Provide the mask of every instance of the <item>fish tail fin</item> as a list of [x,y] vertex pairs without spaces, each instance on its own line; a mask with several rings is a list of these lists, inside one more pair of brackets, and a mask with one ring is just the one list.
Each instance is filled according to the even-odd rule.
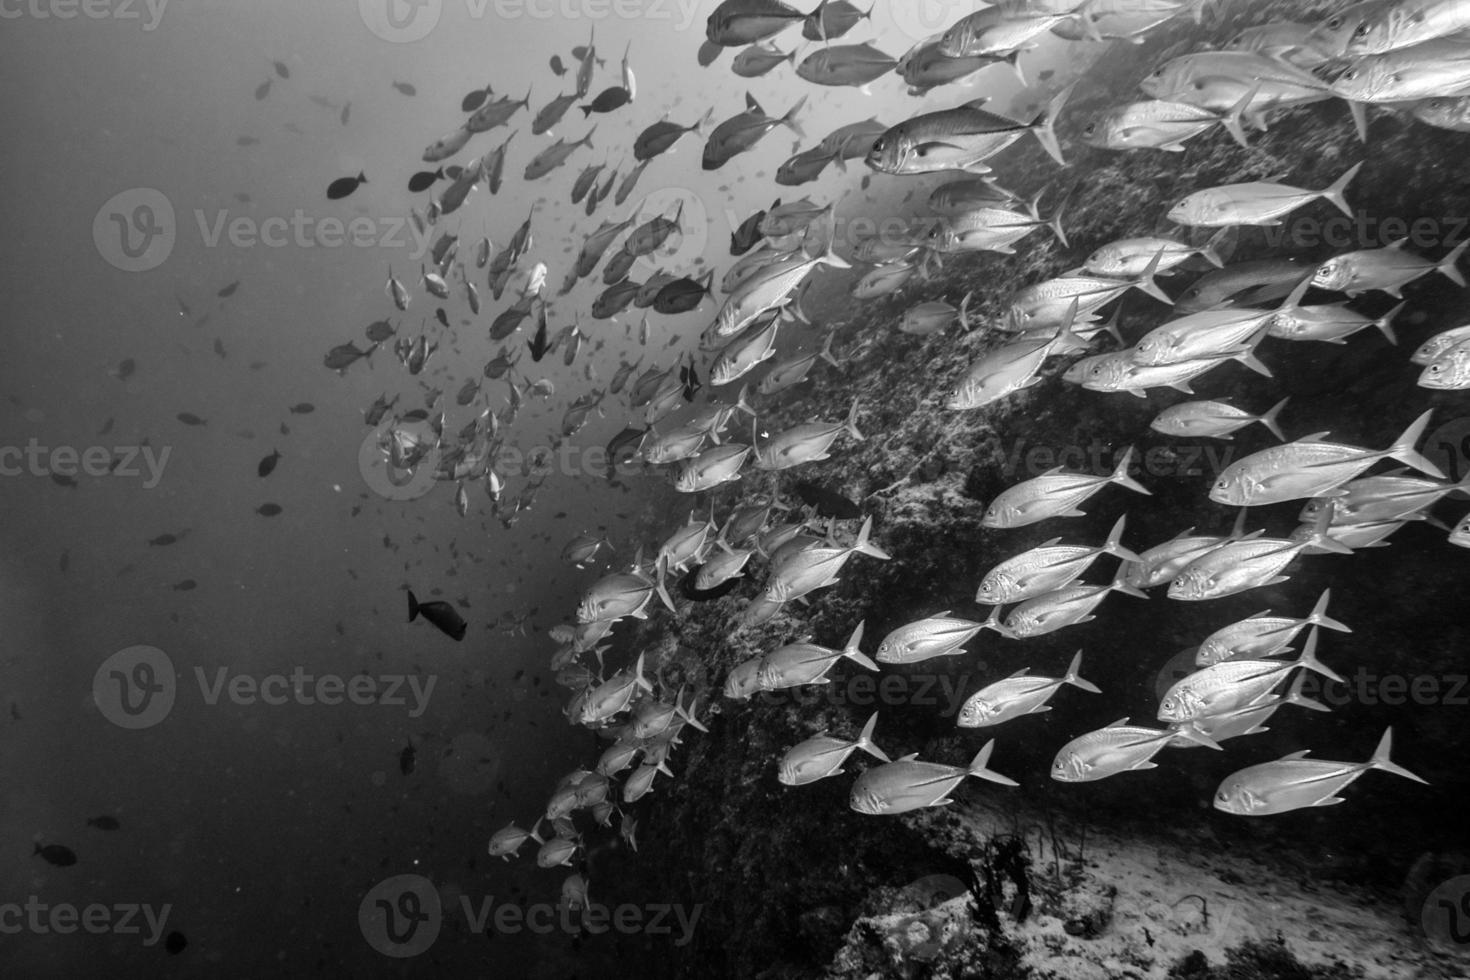
[[968,309],[973,295],[973,290],[966,292],[962,299],[957,312],[957,320],[962,330],[967,334],[972,331],[972,327],[969,317]]
[[590,148],[593,146],[592,137],[598,126],[594,125],[579,143]]
[[1136,598],[1146,599],[1150,598],[1146,592],[1128,581],[1129,568],[1134,567],[1127,562],[1120,564],[1114,579],[1109,588],[1114,591],[1118,591]]
[[1091,693],[1101,693],[1100,689],[1092,683],[1080,677],[1079,673],[1082,656],[1082,652],[1080,649],[1074,656],[1063,679],[1063,683],[1069,684]]
[[710,107],[692,129],[699,136],[704,136],[705,128],[709,123],[713,116],[714,108]]
[[1280,400],[1265,413],[1258,417],[1257,421],[1266,427],[1278,440],[1285,442],[1284,431],[1279,427],[1278,417],[1291,398],[1288,396]]
[[1310,625],[1316,625],[1342,632],[1352,632],[1351,628],[1341,622],[1326,615],[1326,610],[1330,600],[1331,592],[1329,588],[1324,590],[1305,622]]
[[1299,674],[1282,702],[1310,710],[1322,712],[1330,712],[1330,708],[1318,700],[1305,696],[1302,692],[1305,686],[1306,674]]
[[1249,148],[1249,143],[1244,130],[1243,119],[1248,109],[1259,93],[1261,83],[1258,79],[1242,98],[1229,109],[1225,115],[1221,117],[1220,123],[1237,143],[1243,148]]
[[992,607],[991,611],[986,620],[981,624],[983,628],[991,629],[1000,635],[1012,639],[1018,639],[1014,632],[1002,622],[1001,617],[1002,605],[997,605]]
[[1397,775],[1427,785],[1427,781],[1404,768],[1390,761],[1389,757],[1392,745],[1392,730],[1390,726],[1385,731],[1367,766]]
[[1360,162],[1352,167],[1341,177],[1328,188],[1321,192],[1321,196],[1330,202],[1350,218],[1355,216],[1345,197],[1346,188],[1357,175],[1363,164]]
[[1220,229],[1200,248],[1198,254],[1217,268],[1223,268],[1225,264],[1224,260],[1220,254],[1219,250],[1229,237],[1234,228],[1228,226]]
[[879,713],[875,711],[866,722],[854,746],[886,763],[892,760],[877,746],[872,740]]
[[857,427],[857,421],[859,405],[859,398],[854,398],[845,423],[845,429],[854,441],[863,441],[864,437],[862,433]]
[[661,601],[670,612],[676,612],[675,606],[665,585],[665,579],[667,560],[666,556],[655,563],[656,580],[655,585],[656,591]]
[[1316,655],[1318,628],[1314,625],[1310,631],[1302,655],[1296,663],[1305,669],[1311,670],[1333,681],[1340,683],[1346,683],[1338,674],[1319,660]]
[[828,331],[824,336],[822,349],[819,353],[819,358],[825,361],[835,368],[840,368],[840,363],[833,354],[831,348],[832,339],[836,331]]
[[869,537],[871,532],[872,520],[870,515],[865,520],[859,531],[858,537],[853,547],[854,551],[882,560],[890,560],[891,556],[880,547],[870,542]]
[[[1059,165],[1066,166],[1066,162],[1056,135],[1054,127],[1056,120],[1075,87],[1074,82],[1056,95],[1031,124],[1028,128],[1046,151]],[[1019,50],[1012,55],[1012,63],[1019,75]]]
[[545,840],[540,836],[539,831],[543,818],[538,817],[532,829],[528,832],[528,836],[539,844],[544,844]]
[[680,703],[680,697],[676,696],[675,711],[684,721],[698,730],[703,732],[708,733],[707,727],[695,717],[694,711],[697,703],[697,697],[691,699],[689,708],[685,709]]
[[1109,554],[1127,561],[1141,563],[1142,559],[1135,552],[1121,545],[1121,539],[1126,523],[1126,515],[1122,515],[1113,526],[1105,542],[1099,550],[1103,553]]
[[879,669],[870,658],[861,652],[860,645],[865,627],[865,621],[860,621],[848,639],[841,654],[846,658],[851,659],[874,671]]
[[1398,345],[1398,339],[1391,323],[1405,307],[1407,302],[1401,302],[1383,316],[1372,322],[1374,327],[1379,330],[1391,344]]
[[1063,197],[1051,215],[1047,218],[1043,219],[1037,214],[1038,220],[1043,220],[1046,226],[1050,229],[1064,248],[1069,248],[1070,244],[1062,224],[1062,218],[1072,195],[1068,194]]
[[641,687],[650,692],[653,692],[653,686],[644,676],[645,654],[640,653],[635,663],[634,672],[635,685]]
[[593,109],[589,106],[581,106],[579,107],[584,113],[584,120],[590,117],[593,111]]
[[833,268],[844,269],[851,269],[851,264],[839,256],[834,249],[836,240],[835,223],[835,211],[829,211],[829,231],[826,250],[821,257],[817,259],[818,262]]
[[1466,286],[1466,280],[1458,268],[1458,262],[1470,244],[1470,239],[1457,245],[1434,269],[1462,287]]
[[364,173],[366,172],[360,171],[357,178],[359,183],[367,183],[368,181]]
[[1016,786],[1020,784],[986,767],[995,744],[993,739],[988,741],[972,760],[968,767],[968,775],[1010,786]]
[[1166,305],[1173,305],[1173,301],[1158,285],[1154,278],[1158,269],[1165,250],[1161,248],[1137,279],[1133,282],[1134,287]]
[[1110,482],[1118,484],[1136,492],[1146,495],[1152,495],[1148,489],[1129,476],[1129,470],[1133,459],[1134,447],[1130,446],[1123,455],[1110,478]]
[[789,128],[800,138],[805,138],[805,132],[795,120],[796,116],[805,105],[808,97],[804,95],[780,118],[779,122]]
[[1019,60],[1024,49],[1017,48],[1001,60],[1011,66],[1021,86],[1025,88],[1029,86]]
[[1256,373],[1268,378],[1274,377],[1269,367],[1256,357],[1252,348],[1246,347],[1232,355],[1232,359],[1236,360]]
[[736,410],[741,411],[755,419],[757,413],[747,400],[749,392],[749,384],[744,384],[738,392],[735,406]]
[[1423,436],[1432,415],[1432,409],[1423,413],[1404,432],[1387,452],[1389,456],[1421,472],[1439,479],[1446,479],[1445,475],[1439,467],[1416,450],[1415,446]]
[[412,590],[407,590],[408,608],[408,622],[412,622],[418,617],[420,610],[419,604]]

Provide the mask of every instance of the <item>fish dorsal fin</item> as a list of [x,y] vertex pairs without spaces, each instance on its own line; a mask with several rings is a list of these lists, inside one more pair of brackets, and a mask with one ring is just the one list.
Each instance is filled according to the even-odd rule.
[[1124,717],[1104,727],[1108,729],[1122,727],[1128,723],[1129,719],[1128,717]]
[[902,757],[896,761],[903,762],[908,762],[917,760],[918,756],[918,753],[912,753]]
[[1045,548],[1054,546],[1058,544],[1062,541],[1062,537],[1058,536],[1043,542],[1039,547]]
[[1320,441],[1330,435],[1330,430],[1313,433],[1299,438],[1295,441],[1299,443]]
[[747,91],[745,99],[747,110],[755,112],[765,116],[764,110],[751,93]]
[[1009,676],[1009,678],[1016,678],[1027,674],[1029,670],[1029,667],[1022,667]]
[[1281,761],[1286,761],[1299,760],[1304,758],[1309,755],[1310,749],[1305,749],[1282,757]]

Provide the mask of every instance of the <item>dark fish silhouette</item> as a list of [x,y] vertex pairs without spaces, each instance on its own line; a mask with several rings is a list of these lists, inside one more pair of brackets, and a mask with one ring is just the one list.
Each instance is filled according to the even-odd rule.
[[257,468],[258,476],[262,478],[268,477],[275,469],[282,456],[278,451],[273,449],[272,453],[262,458],[259,463]]
[[445,171],[441,168],[435,171],[421,171],[414,174],[409,180],[408,189],[415,193],[426,190],[433,185],[436,181],[445,178]]
[[59,844],[41,845],[35,842],[33,854],[42,856],[44,860],[53,865],[60,867],[72,866],[77,863],[77,855],[70,849]]
[[550,59],[550,66],[553,73],[559,77],[564,75],[567,70],[559,55],[553,55]]
[[441,631],[457,642],[463,639],[467,631],[467,624],[450,603],[440,600],[420,604],[412,591],[408,589],[409,616],[407,621],[412,622],[420,615]]
[[283,79],[289,79],[290,73],[288,66],[279,60],[275,60],[273,63],[274,68],[278,76]]
[[795,483],[794,488],[797,495],[807,505],[815,507],[818,515],[843,519],[853,519],[863,516],[863,511],[858,505],[841,494],[810,481],[802,480]]
[[283,512],[283,508],[277,504],[268,502],[263,504],[255,511],[262,516],[271,517],[279,515]]
[[100,830],[109,831],[114,831],[120,829],[120,824],[118,820],[111,816],[104,815],[98,817],[90,818],[86,821],[87,825]]
[[392,85],[397,91],[406,96],[412,97],[416,95],[416,89],[412,84],[394,80]]
[[547,321],[542,317],[536,333],[528,343],[533,361],[538,362],[548,353],[549,349]]
[[621,86],[615,86],[604,90],[589,104],[581,106],[585,118],[594,113],[605,113],[610,112],[628,103],[631,98],[629,91]]
[[288,411],[293,414],[309,414],[315,411],[315,407],[312,403],[306,402],[302,402],[290,407]]
[[228,298],[236,292],[241,282],[237,280],[221,288],[217,293],[217,298]]
[[327,197],[332,200],[342,199],[353,193],[359,185],[367,182],[366,175],[360,172],[356,177],[342,177],[332,181],[327,190]]
[[268,79],[262,83],[255,89],[254,96],[256,100],[263,100],[269,93],[273,79]]
[[399,765],[401,773],[405,775],[409,775],[414,771],[416,759],[416,750],[412,744],[408,744],[401,751],[399,757]]
[[461,110],[465,112],[473,112],[481,106],[489,95],[493,94],[493,87],[488,85],[483,89],[473,90],[465,95],[461,103]]
[[197,587],[198,583],[192,579],[185,579],[172,586],[172,589],[176,591],[192,591]]
[[[765,217],[767,212],[763,210],[754,213],[748,217],[732,232],[730,249],[732,256],[740,256],[747,252],[764,237],[759,230],[759,226]],[[774,208],[780,206],[780,199],[776,199],[772,206]]]
[[206,420],[192,413],[186,412],[182,412],[177,414],[176,418],[183,424],[191,426],[203,426],[207,424]]

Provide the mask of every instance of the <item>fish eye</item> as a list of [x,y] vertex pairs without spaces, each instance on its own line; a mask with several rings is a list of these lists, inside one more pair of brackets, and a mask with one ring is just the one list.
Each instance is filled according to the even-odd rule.
[[887,146],[887,142],[886,138],[881,136],[876,140],[874,142],[871,148],[873,152],[883,152]]
[[1366,37],[1373,31],[1370,23],[1365,21],[1359,25],[1353,33],[1354,38],[1360,39]]
[[1097,123],[1088,123],[1083,132],[1084,136],[1090,136],[1095,134],[1097,127]]
[[1330,18],[1326,23],[1326,27],[1330,30],[1334,31],[1340,29],[1343,23],[1343,19],[1341,15]]

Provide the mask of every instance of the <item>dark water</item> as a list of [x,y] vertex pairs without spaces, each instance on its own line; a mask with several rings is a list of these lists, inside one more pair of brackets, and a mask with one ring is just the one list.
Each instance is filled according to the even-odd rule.
[[[1071,268],[1107,240],[1161,231],[1168,203],[1201,186],[1279,174],[1316,188],[1365,158],[1352,200],[1365,215],[1434,221],[1441,255],[1470,204],[1461,165],[1467,137],[1384,113],[1359,147],[1340,103],[1312,106],[1275,121],[1249,157],[1215,133],[1181,154],[1090,150],[1077,135],[1090,115],[1131,98],[1145,65],[1276,17],[1317,20],[1335,4],[1246,4],[1164,24],[1143,47],[1042,41],[1024,57],[1028,89],[1003,65],[916,98],[891,74],[862,90],[808,85],[786,64],[755,80],[695,61],[713,3],[362,4],[103,4],[79,13],[60,1],[12,8],[0,28],[11,208],[4,248],[12,343],[0,366],[3,527],[0,596],[4,643],[0,972],[7,976],[645,976],[821,974],[859,916],[885,912],[878,892],[939,872],[965,875],[968,853],[938,821],[858,816],[846,807],[851,775],[790,791],[772,777],[780,753],[824,727],[855,734],[871,709],[839,699],[742,705],[720,699],[726,673],[741,660],[802,635],[835,646],[864,618],[870,648],[892,627],[947,609],[983,620],[971,598],[984,569],[1048,537],[1097,542],[1126,509],[1132,547],[1158,543],[1191,525],[1223,533],[1234,512],[1204,501],[1204,480],[1221,457],[1193,457],[1146,425],[1172,397],[1085,393],[1056,379],[983,414],[946,412],[935,395],[985,349],[978,337],[911,338],[893,329],[909,305],[974,292],[977,321],[997,322],[1016,288]],[[935,689],[963,694],[1025,666],[1056,673],[1079,646],[1104,697],[1065,692],[1053,712],[999,729],[995,767],[1020,781],[1019,800],[1142,838],[1168,825],[1223,861],[1235,847],[1279,855],[1284,880],[1370,892],[1386,918],[1453,871],[1467,846],[1464,556],[1438,528],[1416,523],[1382,550],[1301,560],[1290,582],[1198,609],[1110,596],[1094,622],[1023,645],[982,634],[978,660],[935,662]],[[789,333],[781,353],[836,328],[841,369],[818,366],[804,388],[757,404],[766,429],[841,416],[859,395],[864,443],[838,442],[833,460],[692,497],[672,491],[669,469],[625,464],[608,480],[602,448],[644,411],[610,393],[571,437],[561,427],[573,399],[604,390],[621,364],[711,367],[698,341],[722,297],[677,317],[638,310],[594,320],[602,270],[555,296],[585,237],[603,221],[683,210],[683,230],[630,273],[727,271],[729,232],[772,199],[838,202],[840,250],[916,214],[944,176],[873,175],[859,158],[799,188],[773,182],[780,162],[843,124],[875,116],[886,123],[981,96],[1020,119],[1081,76],[1060,131],[1070,166],[1061,170],[1027,138],[994,163],[1003,185],[1069,202],[1069,250],[1033,236],[1011,258],[963,256],[891,297],[851,301],[852,274],[820,272],[802,305],[814,326]],[[485,853],[489,836],[510,822],[531,828],[562,774],[590,767],[609,742],[568,722],[550,658],[586,587],[658,546],[689,515],[813,480],[871,513],[892,563],[855,558],[838,588],[754,631],[737,625],[764,572],[717,596],[672,588],[679,611],[617,626],[607,673],[646,651],[669,699],[685,680],[711,733],[688,732],[650,797],[620,809],[639,821],[639,850],[578,812],[584,845],[570,867],[536,868],[533,841],[508,863]],[[1227,753],[1166,754],[1159,769],[1074,788],[1046,778],[1059,745],[1125,715],[1150,725],[1161,669],[1211,629],[1266,608],[1302,615],[1327,586],[1352,635],[1324,634],[1323,658],[1355,679],[1328,716],[1284,709],[1265,734]],[[1328,430],[1360,446],[1386,446],[1420,410],[1436,409],[1427,452],[1456,480],[1466,474],[1464,397],[1415,387],[1407,352],[1470,313],[1464,291],[1438,278],[1411,286],[1396,348],[1369,330],[1342,347],[1271,342],[1269,382],[1229,365],[1198,392],[1262,408],[1289,393],[1288,437]],[[502,427],[499,505],[472,479],[461,517],[452,480],[389,483],[368,406],[445,413],[446,443],[486,410],[508,419],[509,384],[481,373],[503,345],[520,354],[519,383],[551,382]],[[1027,450],[1131,444],[1152,455],[1147,501],[1113,487],[1078,520],[1004,533],[980,529],[984,501],[1043,466]],[[1318,758],[1363,760],[1391,724],[1397,760],[1430,787],[1371,772],[1336,806],[1252,822],[1210,810],[1211,791],[1230,771],[1309,747]],[[589,217],[568,193],[587,164],[629,172],[634,137],[655,121],[732,117],[748,90],[774,117],[807,95],[802,138],[780,128],[720,170],[703,172],[695,134],[652,162],[622,207],[609,198]],[[444,162],[464,164],[510,137],[501,192],[481,186],[425,235],[411,219],[449,184],[408,192],[425,146],[462,122],[461,99],[484,85],[530,105]],[[960,765],[982,744],[953,730],[953,705],[902,697],[882,710],[879,744]],[[501,342],[486,336],[536,263],[545,263],[551,334],[576,322],[584,339],[574,362],[527,355],[533,320]],[[590,31],[599,57],[586,98],[620,84],[624,50],[638,79],[633,104],[530,134],[531,115],[573,84]],[[850,35],[895,55],[969,11],[969,4],[880,4]],[[334,374],[322,358],[381,320],[440,346],[417,376],[389,348]],[[1381,245],[1380,223],[1342,243],[1242,233],[1231,261],[1291,255],[1313,264],[1344,248]],[[472,257],[482,235],[500,251],[529,212],[534,239],[499,301]],[[457,271],[440,301],[420,281],[428,244],[448,230],[484,309],[473,314]],[[619,921],[601,933],[555,909],[574,871]],[[406,592],[451,604],[468,625],[461,643],[407,614]],[[534,182],[521,176],[534,153],[597,127],[592,146]],[[585,570],[561,559],[563,545],[580,533],[612,541]],[[1164,319],[1165,308],[1141,297],[1124,308],[1129,341]],[[1291,531],[1294,503],[1252,514],[1251,526]],[[1259,428],[1209,448],[1237,454],[1270,444]],[[413,295],[404,312],[383,291],[390,273]],[[329,201],[329,184],[362,173],[368,181]],[[1433,511],[1450,524],[1464,515],[1459,499]],[[1402,943],[1419,949],[1411,901]]]

